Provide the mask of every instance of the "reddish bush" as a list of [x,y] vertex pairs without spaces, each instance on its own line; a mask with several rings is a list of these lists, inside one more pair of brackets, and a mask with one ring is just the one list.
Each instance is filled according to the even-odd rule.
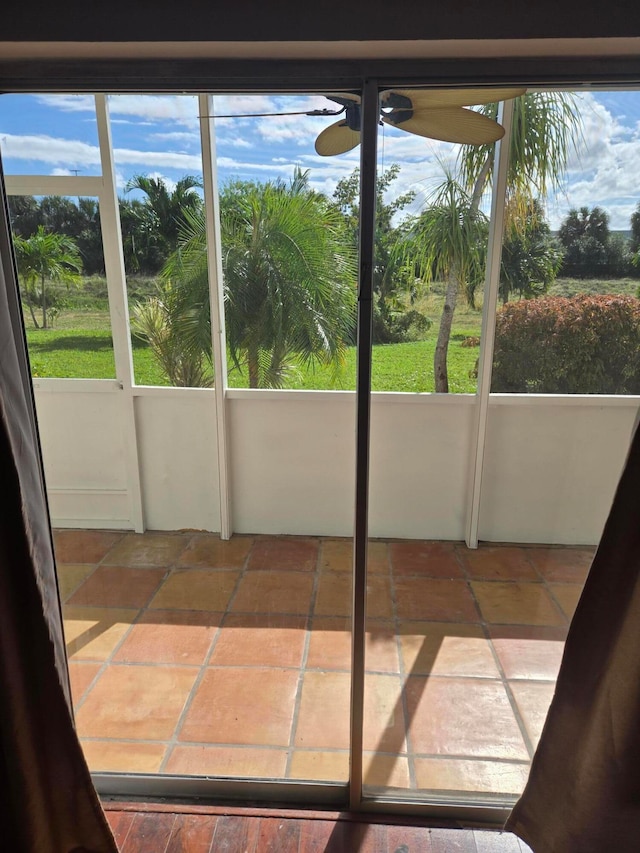
[[492,388],[496,392],[634,394],[640,394],[640,300],[634,297],[602,295],[581,295],[571,298],[549,297],[509,303],[498,312]]

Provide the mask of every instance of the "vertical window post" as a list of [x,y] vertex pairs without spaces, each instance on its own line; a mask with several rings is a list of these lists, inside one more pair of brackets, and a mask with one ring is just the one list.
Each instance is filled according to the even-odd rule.
[[496,153],[493,174],[491,213],[484,292],[480,353],[479,357],[474,426],[472,434],[465,544],[470,548],[477,548],[482,483],[495,336],[496,316],[501,264],[509,154],[514,108],[514,99],[500,103],[497,120],[505,127],[505,135],[496,145]]
[[351,701],[350,740],[350,807],[355,810],[359,807],[362,797],[365,640],[368,525],[370,420],[372,340],[374,240],[375,233],[377,131],[379,120],[379,98],[377,81],[369,79],[364,82],[362,98],[360,182],[359,265],[357,333],[356,438],[356,489],[353,580]]
[[199,94],[199,113],[202,154],[209,293],[213,361],[214,365],[214,386],[216,421],[218,477],[220,512],[220,535],[223,540],[229,539],[233,532],[232,527],[228,465],[226,394],[227,386],[227,374],[223,284],[219,199],[217,181],[215,134],[212,96],[205,94]]

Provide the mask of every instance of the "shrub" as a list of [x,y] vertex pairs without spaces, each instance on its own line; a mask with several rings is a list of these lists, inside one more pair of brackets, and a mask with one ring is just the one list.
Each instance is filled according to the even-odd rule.
[[[373,339],[375,344],[391,344],[417,341],[423,339],[431,326],[431,320],[419,311],[411,309],[394,311],[387,309],[382,311],[378,302],[374,302],[373,315]],[[355,329],[352,341],[355,344]]]
[[640,394],[640,301],[632,296],[580,295],[572,298],[554,297],[520,301],[506,305],[498,312],[492,388],[493,392]]

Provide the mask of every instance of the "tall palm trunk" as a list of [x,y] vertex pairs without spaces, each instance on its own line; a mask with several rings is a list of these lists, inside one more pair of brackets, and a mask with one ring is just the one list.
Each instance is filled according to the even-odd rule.
[[449,393],[448,380],[447,356],[453,318],[460,284],[456,269],[452,269],[448,276],[443,310],[440,322],[438,337],[434,354],[434,367],[435,387],[436,393]]
[[39,329],[40,327],[30,298],[28,301],[26,299],[29,309],[34,325],[35,329]]
[[[443,310],[440,321],[437,343],[434,354],[434,370],[435,392],[440,393],[449,393],[447,357],[453,319],[461,282],[457,270],[451,269],[447,278],[447,285]],[[474,184],[469,214],[472,218],[477,215],[484,188],[490,172],[493,159],[493,155],[489,154]]]
[[249,388],[259,388],[259,369],[258,350],[250,347],[247,352],[247,362],[248,368]]
[[42,276],[41,286],[42,302],[42,328],[45,329],[47,328],[46,301],[45,278],[46,277]]

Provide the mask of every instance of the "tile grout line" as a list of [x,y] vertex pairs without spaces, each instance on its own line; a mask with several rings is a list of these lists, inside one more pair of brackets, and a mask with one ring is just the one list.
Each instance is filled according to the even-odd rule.
[[291,772],[295,749],[295,740],[299,720],[302,694],[306,675],[308,671],[307,664],[311,639],[311,634],[320,578],[320,567],[323,551],[322,540],[319,536],[317,540],[318,544],[314,577],[306,620],[305,637],[302,656],[299,669],[299,674],[294,703],[290,729],[289,742],[285,767],[284,778],[291,779]]
[[[209,650],[200,666],[200,670],[194,682],[173,730],[165,755],[158,772],[160,774],[165,773],[167,764],[176,747],[180,745],[179,734],[190,710],[194,700],[209,667],[209,663],[218,642],[232,603],[237,594],[241,581],[245,577],[250,555],[257,540],[253,539],[237,578],[233,589],[228,599],[221,617],[219,626],[212,639]],[[211,745],[206,742],[203,746]]]
[[[88,699],[91,693],[101,678],[108,670],[110,666],[115,665],[113,658],[120,649],[145,611],[148,609],[148,605],[169,576],[170,576],[173,570],[170,563],[166,566],[153,566],[153,568],[165,568],[165,573],[162,579],[156,588],[149,596],[147,600],[146,605],[140,608],[109,608],[114,610],[123,609],[137,609],[138,613],[133,619],[120,639],[113,648],[108,656],[102,663],[100,668],[94,677],[90,685],[85,689],[77,706],[74,706],[74,711],[78,712]],[[130,536],[145,535],[143,534],[127,533],[120,538],[104,556],[102,560],[97,566],[108,565],[103,562],[112,550],[125,539]],[[76,733],[79,738],[80,736],[76,726]]]
[[[496,666],[500,674],[504,689],[516,722],[520,731],[526,749],[529,754],[529,767],[535,751],[535,748],[524,721],[500,658],[494,646],[489,629],[489,624],[486,620],[483,625]],[[540,577],[540,574],[528,555],[525,558],[527,562]]]
[[[102,676],[110,667],[120,665],[113,659],[130,635],[135,625],[139,624],[139,620],[148,609],[148,605],[151,601],[157,592],[172,572],[172,568],[168,566],[154,568],[166,568],[165,575],[154,591],[150,594],[145,605],[138,608],[134,607],[130,608],[118,607],[96,607],[96,609],[117,610],[127,610],[129,609],[138,611],[130,623],[120,639],[111,650],[107,657],[101,662],[101,666],[90,684],[85,690],[77,706],[74,706],[74,710],[79,711],[86,701],[99,680]],[[122,662],[122,665],[131,665],[126,662]],[[84,661],[76,660],[75,663],[80,663]],[[84,662],[90,663],[94,661],[88,660]]]
[[391,543],[387,543],[387,556],[390,581],[391,599],[393,614],[393,628],[395,637],[396,651],[398,658],[398,671],[400,679],[400,696],[404,718],[403,723],[406,747],[406,751],[410,790],[418,790],[415,767],[415,753],[413,749],[410,733],[408,704],[406,692],[409,677],[406,672],[402,650],[402,644],[400,634],[401,623],[398,614],[398,606],[395,581],[394,562],[392,555]]

